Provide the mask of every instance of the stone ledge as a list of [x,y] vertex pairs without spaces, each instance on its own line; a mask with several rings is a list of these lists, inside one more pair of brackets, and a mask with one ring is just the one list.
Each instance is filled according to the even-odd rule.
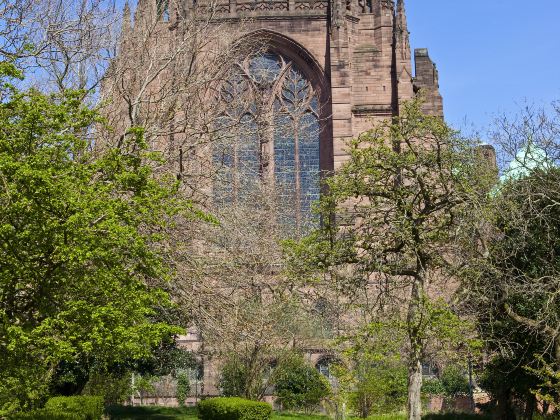
[[356,105],[352,107],[352,113],[357,116],[385,115],[392,115],[392,109],[391,105],[383,104],[367,104],[365,105]]
[[376,46],[372,44],[362,44],[360,45],[359,45],[355,48],[354,53],[360,54],[369,53],[377,53],[381,52],[379,48]]

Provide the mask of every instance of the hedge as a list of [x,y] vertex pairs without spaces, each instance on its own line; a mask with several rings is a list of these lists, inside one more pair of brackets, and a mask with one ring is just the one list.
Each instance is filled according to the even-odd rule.
[[266,403],[253,401],[235,397],[229,398],[213,398],[204,400],[198,403],[198,418],[202,420],[267,420],[271,419],[272,413],[272,407]]
[[8,417],[8,419],[13,420],[84,420],[84,416],[77,413],[56,410],[42,409],[37,410],[13,414]]
[[87,420],[97,420],[102,418],[104,411],[104,401],[103,397],[93,396],[73,396],[69,397],[55,397],[48,399],[44,409],[53,411],[74,413],[80,415],[80,418]]

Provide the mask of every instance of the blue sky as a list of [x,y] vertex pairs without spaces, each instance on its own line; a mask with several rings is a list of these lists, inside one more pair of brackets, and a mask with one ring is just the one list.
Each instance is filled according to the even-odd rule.
[[544,106],[554,100],[560,100],[560,0],[406,0],[412,48],[428,47],[432,58],[437,63],[440,75],[440,88],[444,98],[444,109],[448,122],[459,128],[473,125],[483,133],[495,114],[514,113],[527,103]]

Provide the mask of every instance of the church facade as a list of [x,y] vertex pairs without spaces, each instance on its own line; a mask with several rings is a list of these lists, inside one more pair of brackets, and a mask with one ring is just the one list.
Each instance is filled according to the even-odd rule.
[[[221,161],[233,167],[244,157],[248,163],[243,168],[265,177],[269,176],[276,182],[284,181],[294,193],[296,221],[300,215],[309,211],[310,201],[317,198],[320,191],[314,175],[334,171],[348,158],[345,149],[346,142],[371,128],[374,122],[399,115],[400,104],[422,92],[425,113],[443,117],[443,104],[439,89],[437,70],[426,49],[416,49],[412,55],[404,0],[351,0],[214,0],[211,4],[201,0],[185,0],[173,2],[162,0],[139,0],[136,15],[151,14],[159,17],[161,28],[172,33],[178,19],[194,8],[211,7],[214,21],[234,26],[242,22],[245,39],[266,40],[266,53],[256,62],[250,62],[240,72],[238,88],[245,92],[250,89],[254,99],[246,112],[262,116],[254,124],[257,139],[251,147],[243,147],[221,157]],[[191,379],[194,383],[192,403],[202,396],[217,394],[217,372],[210,361],[201,360],[201,367]],[[193,330],[180,339],[180,344],[195,351],[202,346],[197,330]],[[321,362],[324,356],[319,348],[309,352],[309,360],[323,373],[329,370]],[[236,194],[237,184],[247,177],[245,172],[241,178],[225,177],[228,185],[220,194]],[[296,127],[290,135],[277,130],[288,122]],[[172,396],[156,403],[174,403]],[[231,90],[228,95],[239,95],[239,91]],[[294,122],[301,122],[301,130]],[[144,403],[156,401],[148,398]]]

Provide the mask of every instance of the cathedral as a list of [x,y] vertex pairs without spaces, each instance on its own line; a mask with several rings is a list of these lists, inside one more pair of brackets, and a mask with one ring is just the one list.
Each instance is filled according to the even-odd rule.
[[[223,26],[242,27],[241,39],[266,42],[265,49],[257,58],[237,67],[225,92],[226,104],[244,95],[251,98],[240,112],[239,105],[223,111],[220,124],[226,124],[231,120],[241,121],[246,133],[244,143],[225,147],[220,153],[212,152],[210,160],[219,161],[232,171],[225,173],[222,186],[214,186],[214,195],[227,199],[238,195],[252,174],[265,178],[285,187],[290,199],[291,222],[298,225],[310,211],[311,202],[320,194],[319,177],[338,168],[347,158],[345,147],[346,142],[371,128],[373,122],[399,115],[399,105],[421,93],[424,99],[424,112],[443,117],[443,105],[438,83],[438,72],[426,49],[416,49],[412,57],[404,0],[353,0],[139,0],[134,21],[124,23],[125,34],[138,32],[142,16],[155,16],[161,39],[166,39],[179,29],[181,17],[205,8],[211,11],[211,21]],[[190,404],[202,396],[217,395],[216,372],[211,363],[201,360],[200,368],[191,379],[196,382]],[[201,340],[194,328],[188,335],[180,338],[180,344],[195,351],[201,347]],[[309,351],[309,359],[323,374],[328,375],[328,366],[322,362],[321,349]],[[179,175],[183,172],[183,154],[188,153],[178,146],[173,156],[180,156]],[[127,113],[133,118],[136,113],[133,102],[129,100]],[[166,136],[172,153],[177,134]],[[156,402],[174,404],[171,397]]]

